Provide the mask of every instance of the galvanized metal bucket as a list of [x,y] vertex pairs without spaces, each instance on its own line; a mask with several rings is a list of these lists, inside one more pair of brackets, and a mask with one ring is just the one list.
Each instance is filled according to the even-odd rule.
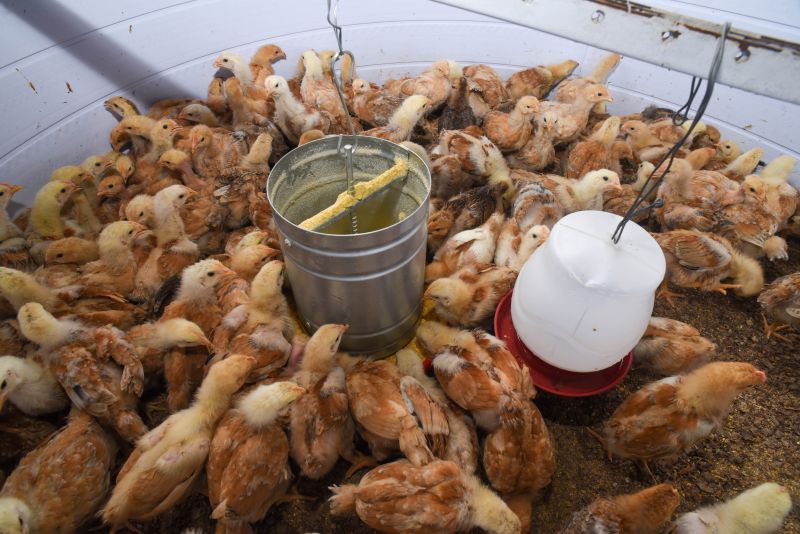
[[[420,314],[424,277],[430,185],[430,170],[417,155],[401,146],[381,139],[361,136],[343,136],[320,139],[292,150],[273,167],[267,182],[267,194],[273,210],[273,218],[281,240],[287,274],[301,320],[310,333],[326,323],[345,323],[351,325],[339,346],[346,351],[382,356],[395,352],[410,341]],[[298,224],[334,203],[338,195],[348,189],[342,145],[358,143],[353,156],[354,182],[368,181],[393,166],[398,158],[408,160],[408,174],[355,208],[360,233],[350,234],[350,219],[346,216],[325,227],[312,231],[300,228]]]

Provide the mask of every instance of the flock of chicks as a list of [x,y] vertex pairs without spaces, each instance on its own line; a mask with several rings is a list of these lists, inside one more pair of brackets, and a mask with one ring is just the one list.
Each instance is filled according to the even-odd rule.
[[[375,85],[353,76],[352,65],[344,65],[341,81],[357,130],[402,144],[425,159],[432,170],[432,210],[428,224],[430,261],[426,270],[428,315],[418,328],[415,346],[398,352],[396,364],[337,353],[346,325],[324,325],[308,340],[296,326],[284,293],[284,270],[264,188],[270,166],[292,146],[350,130],[329,70],[330,52],[304,52],[293,80],[275,75],[272,64],[287,57],[277,45],[266,45],[248,63],[226,51],[213,64],[228,75],[212,79],[206,100],[172,99],[158,102],[144,115],[125,97],[110,98],[105,107],[119,119],[110,136],[113,151],[58,170],[36,195],[32,208],[12,221],[5,208],[19,186],[0,184],[0,348],[0,393],[0,399],[29,417],[71,410],[63,428],[30,451],[8,477],[0,494],[0,531],[11,533],[77,533],[97,514],[115,530],[162,515],[192,491],[207,493],[219,533],[246,533],[277,503],[293,498],[291,458],[300,476],[319,480],[342,458],[353,464],[349,474],[374,465],[357,483],[332,488],[332,513],[356,513],[368,526],[384,532],[457,532],[476,526],[492,533],[511,534],[529,529],[533,497],[550,483],[556,464],[554,441],[533,400],[536,392],[527,369],[485,328],[525,260],[547,239],[550,226],[567,213],[591,208],[625,214],[650,174],[660,182],[653,234],[667,255],[667,281],[679,286],[758,296],[765,312],[785,325],[800,324],[800,272],[780,279],[765,289],[757,258],[786,259],[786,242],[777,233],[798,230],[798,192],[786,182],[795,160],[781,156],[753,175],[762,154],[758,148],[744,153],[710,126],[698,125],[668,172],[653,166],[687,131],[658,108],[627,117],[608,116],[604,105],[612,99],[604,83],[620,58],[611,54],[587,77],[571,77],[576,61],[522,70],[505,81],[489,66],[439,61],[417,76]],[[765,381],[765,374],[746,363],[708,361],[717,348],[686,323],[655,317],[635,352],[636,361],[670,377],[647,385],[621,404],[597,436],[610,455],[646,462],[673,458],[721,426],[738,392]],[[655,532],[672,517],[680,499],[674,486],[661,484],[634,494],[600,499],[575,514],[564,532]],[[777,531],[792,504],[786,489],[769,482],[720,505],[684,515],[673,524],[677,532],[762,533]],[[139,412],[168,411],[165,421],[148,430]],[[369,456],[356,449],[356,433],[369,447]],[[112,481],[117,454],[127,458]]]

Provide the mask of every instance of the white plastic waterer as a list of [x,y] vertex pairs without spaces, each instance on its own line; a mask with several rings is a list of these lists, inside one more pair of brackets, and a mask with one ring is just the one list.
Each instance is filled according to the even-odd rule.
[[634,347],[645,331],[653,309],[655,291],[665,275],[665,259],[660,247],[647,231],[633,222],[628,222],[617,245],[610,238],[622,218],[614,214],[598,211],[580,211],[564,217],[554,225],[548,239],[524,265],[517,280],[511,302],[512,321],[521,341],[542,360],[558,368],[575,372],[592,372],[607,368],[619,361]]

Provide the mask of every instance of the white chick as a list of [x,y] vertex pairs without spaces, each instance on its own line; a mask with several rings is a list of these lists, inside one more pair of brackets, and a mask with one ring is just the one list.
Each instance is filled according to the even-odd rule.
[[35,416],[61,411],[68,405],[67,398],[56,377],[50,369],[30,359],[13,356],[0,356],[0,411],[7,400],[16,406],[19,410],[28,415]]

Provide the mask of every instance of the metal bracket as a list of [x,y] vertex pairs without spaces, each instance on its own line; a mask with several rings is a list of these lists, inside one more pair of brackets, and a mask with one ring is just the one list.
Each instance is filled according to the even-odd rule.
[[[704,76],[707,67],[711,62],[722,28],[721,24],[657,9],[643,4],[620,0],[433,0],[443,3],[538,30],[695,76]],[[726,39],[726,46],[718,81],[723,84],[800,105],[800,90],[796,87],[800,76],[800,43],[752,33],[732,27]]]

